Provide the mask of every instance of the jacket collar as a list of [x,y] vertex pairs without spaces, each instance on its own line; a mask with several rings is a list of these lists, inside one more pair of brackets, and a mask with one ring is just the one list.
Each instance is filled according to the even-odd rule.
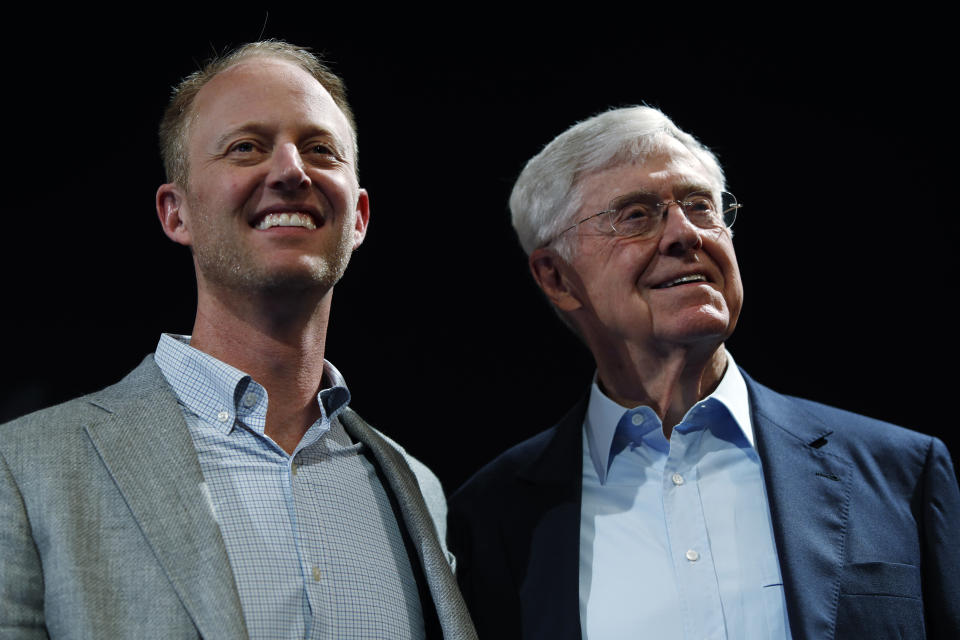
[[406,461],[396,448],[387,442],[384,437],[367,424],[352,410],[348,409],[340,415],[341,423],[352,438],[366,445],[375,459],[395,496],[407,530],[421,563],[445,638],[468,640],[477,640],[470,617],[454,576],[438,538],[438,534],[415,477]]
[[833,431],[816,416],[794,399],[778,394],[755,382],[744,373],[750,394],[752,412],[780,565],[792,634],[796,638],[832,638],[835,625],[851,492],[856,477],[853,465],[832,446]]
[[175,397],[152,358],[148,356],[138,367],[119,383],[90,396],[90,402],[103,411],[102,418],[87,424],[86,431],[124,497],[147,540],[200,633],[205,638],[229,638],[246,637],[244,619],[225,545],[202,489],[203,477],[192,440]]

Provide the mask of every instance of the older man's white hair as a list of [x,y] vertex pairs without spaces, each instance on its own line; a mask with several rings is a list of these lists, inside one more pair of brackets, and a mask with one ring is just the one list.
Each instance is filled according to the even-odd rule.
[[[527,254],[555,239],[563,230],[576,222],[574,218],[583,203],[578,181],[583,177],[637,159],[641,160],[664,151],[664,139],[674,138],[685,146],[703,165],[715,182],[714,189],[723,190],[725,181],[722,170],[714,154],[691,135],[681,130],[661,111],[646,105],[609,110],[576,124],[555,138],[528,162],[515,183],[509,202],[513,225],[522,246]],[[568,261],[572,256],[572,243],[562,236],[553,246]]]

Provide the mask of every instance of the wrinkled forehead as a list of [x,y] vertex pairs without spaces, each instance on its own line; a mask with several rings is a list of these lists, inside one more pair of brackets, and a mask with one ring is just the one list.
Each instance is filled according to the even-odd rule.
[[630,166],[638,176],[644,176],[652,183],[659,183],[659,186],[667,187],[672,183],[689,183],[696,184],[714,191],[722,190],[721,177],[689,148],[677,139],[669,135],[663,134],[655,138],[645,145],[625,145],[621,152],[613,157],[607,169],[615,169],[622,166]]
[[723,189],[717,177],[694,154],[678,141],[665,136],[663,144],[643,154],[626,153],[612,159],[608,166],[580,176],[576,183],[576,194],[581,215],[586,209],[604,208],[614,199],[631,192],[646,192],[665,198],[676,198],[694,191],[707,190],[715,193]]

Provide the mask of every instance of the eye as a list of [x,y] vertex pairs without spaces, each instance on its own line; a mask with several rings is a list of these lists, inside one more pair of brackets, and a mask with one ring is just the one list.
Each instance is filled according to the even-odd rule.
[[258,157],[263,148],[256,140],[238,140],[230,145],[227,149],[226,156],[231,156],[236,160],[250,161]]
[[656,208],[646,203],[635,203],[627,204],[619,208],[616,212],[616,220],[619,222],[645,220],[650,218],[655,215]]
[[256,144],[252,141],[246,140],[242,140],[231,145],[228,149],[228,154],[251,154],[257,150]]
[[337,148],[332,144],[325,142],[315,142],[308,145],[307,152],[313,155],[326,157],[329,158],[340,159],[340,155]]
[[689,212],[694,213],[707,214],[707,215],[715,213],[716,209],[712,196],[707,193],[698,193],[690,194],[684,198],[685,207]]

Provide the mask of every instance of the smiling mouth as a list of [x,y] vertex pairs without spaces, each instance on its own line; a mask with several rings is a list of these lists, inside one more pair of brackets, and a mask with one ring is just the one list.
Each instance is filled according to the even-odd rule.
[[318,227],[310,215],[305,213],[270,213],[263,217],[254,227],[255,229],[264,230],[276,227],[298,227],[305,228],[309,230],[314,230]]
[[683,276],[657,285],[652,288],[657,289],[661,289],[673,287],[685,284],[704,282],[708,282],[707,278],[701,274],[693,274],[691,275]]

